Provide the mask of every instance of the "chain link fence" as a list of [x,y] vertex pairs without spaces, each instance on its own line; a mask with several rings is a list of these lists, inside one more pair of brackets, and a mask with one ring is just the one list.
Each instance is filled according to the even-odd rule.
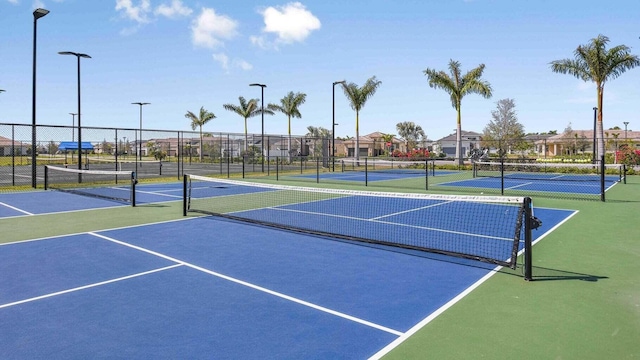
[[[80,135],[78,127],[42,125],[36,127],[35,155],[32,150],[32,125],[0,123],[0,191],[13,191],[44,187],[44,165],[50,165],[93,170],[114,170],[135,171],[138,181],[177,181],[186,173],[201,175],[263,179],[307,184],[314,183],[336,184],[347,187],[369,186],[384,187],[415,191],[449,191],[458,193],[550,196],[564,198],[599,198],[600,194],[577,192],[579,182],[561,181],[556,172],[566,173],[575,172],[594,175],[586,178],[593,183],[600,172],[599,160],[594,162],[592,139],[579,136],[536,137],[524,140],[479,141],[466,147],[466,156],[461,162],[432,150],[429,158],[365,156],[358,161],[348,157],[332,158],[331,139],[299,136],[223,133],[188,131],[176,131],[141,129],[84,127]],[[638,174],[640,167],[640,139],[616,136],[605,140],[604,171],[613,178],[619,170],[610,165],[624,164],[624,176]],[[532,172],[552,177],[545,186],[540,181],[534,190],[518,183],[509,185],[514,172]],[[490,184],[490,178],[502,178],[500,185]],[[481,169],[478,174],[478,163],[494,163]],[[536,165],[520,168],[515,165],[520,163]],[[563,164],[563,168],[548,166],[543,164]],[[501,162],[509,165],[501,167],[496,164]],[[624,182],[625,177],[621,176],[619,182]]]
[[299,159],[320,156],[328,150],[327,141],[301,136],[219,133],[206,132],[201,135],[196,131],[175,131],[144,129],[82,127],[80,135],[78,127],[64,126],[37,125],[35,147],[32,141],[32,125],[0,123],[0,191],[26,190],[34,186],[41,189],[44,184],[44,166],[49,165],[81,169],[100,170],[135,171],[139,181],[179,180],[184,173],[207,175],[240,176],[244,173],[263,173],[271,168],[272,159],[281,158],[288,162],[287,168],[299,168]]

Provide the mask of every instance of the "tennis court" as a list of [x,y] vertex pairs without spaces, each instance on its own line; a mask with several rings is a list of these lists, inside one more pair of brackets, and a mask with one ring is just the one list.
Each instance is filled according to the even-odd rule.
[[[3,358],[65,357],[186,358],[362,358],[381,356],[494,273],[495,265],[462,258],[294,232],[212,216],[177,216],[175,220],[128,227],[76,233],[0,245],[0,353]],[[386,236],[406,237],[414,234],[416,219],[437,218],[432,211],[450,214],[430,225],[430,232],[447,233],[450,241],[467,243],[469,238],[486,238],[491,227],[481,220],[488,208],[503,206],[489,203],[472,209],[466,217],[449,211],[450,202],[430,200],[427,204],[411,198],[394,198],[390,206],[377,206],[368,198],[354,206],[353,197],[325,194],[318,201],[299,201],[289,193],[271,188],[233,186],[229,184],[191,187],[194,206],[201,202],[239,200],[233,215],[260,219],[274,212],[298,222],[317,224],[327,220],[342,233],[357,227],[364,237],[375,237],[357,224],[366,223]],[[535,215],[543,225],[532,233],[537,241],[576,213],[571,210],[535,208]],[[181,197],[182,184],[158,184],[140,187],[140,198],[150,202],[170,200],[172,196]],[[101,204],[104,200],[64,193],[90,204]],[[268,199],[269,206],[248,204],[258,198]],[[55,198],[61,191],[31,193]],[[27,208],[26,203],[13,202],[16,209]],[[489,239],[488,243],[497,242],[504,249],[504,240]],[[459,223],[457,232],[447,227]],[[57,198],[55,204],[71,203]],[[496,212],[511,212],[509,206]],[[81,218],[86,212],[73,213]]]

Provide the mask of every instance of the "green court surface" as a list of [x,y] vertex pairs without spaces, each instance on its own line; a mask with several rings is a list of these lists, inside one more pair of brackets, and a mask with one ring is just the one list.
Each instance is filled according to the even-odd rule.
[[[618,184],[606,193],[607,201],[564,200],[548,198],[534,198],[534,206],[578,210],[577,214],[533,247],[534,282],[525,282],[519,269],[515,271],[503,269],[441,314],[417,329],[413,335],[390,350],[383,358],[388,359],[594,359],[631,359],[640,357],[640,225],[638,221],[640,208],[640,176],[629,176],[626,184]],[[181,201],[133,206],[0,219],[1,243],[171,220],[181,220]],[[389,191],[389,188],[370,187],[366,190]]]

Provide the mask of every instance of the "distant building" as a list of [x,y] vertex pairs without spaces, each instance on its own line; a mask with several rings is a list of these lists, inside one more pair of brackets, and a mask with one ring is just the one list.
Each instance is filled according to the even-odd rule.
[[[405,141],[394,136],[390,144],[386,143],[382,137],[386,134],[379,132],[375,132],[367,135],[360,136],[359,141],[359,155],[362,157],[370,157],[383,155],[387,151],[391,152],[395,150],[406,152],[406,146]],[[352,138],[347,140],[342,140],[341,146],[343,151],[339,151],[339,146],[336,142],[336,154],[344,153],[348,157],[355,157],[356,139]]]
[[[437,154],[445,153],[446,157],[454,158],[456,154],[456,148],[457,142],[456,137],[457,133],[454,133],[435,141],[433,145],[433,151]],[[469,153],[472,149],[481,147],[480,143],[482,136],[482,134],[475,132],[462,130],[461,134],[462,150],[461,157],[468,157]]]
[[23,155],[27,155],[27,149],[31,145],[17,141],[4,137],[0,136],[0,156],[9,156],[14,155],[18,156]]

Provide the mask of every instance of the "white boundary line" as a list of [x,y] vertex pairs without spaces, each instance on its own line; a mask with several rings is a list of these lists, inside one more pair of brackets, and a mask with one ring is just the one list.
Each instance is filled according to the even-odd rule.
[[128,247],[168,260],[175,262],[179,264],[208,274],[241,285],[296,303],[305,306],[364,325],[399,336],[403,334],[402,332],[392,329],[346,314],[318,305],[290,296],[241,280],[183,261],[151,250],[121,241],[93,232],[89,232],[88,234]]
[[[23,210],[5,203],[1,202],[0,201],[0,205],[4,206],[8,208],[19,212],[28,215],[33,216],[34,214]],[[4,218],[0,218],[1,219],[6,218],[8,217],[2,217]],[[17,216],[11,216],[14,217],[19,217]],[[23,215],[18,215],[21,216]]]
[[10,303],[0,305],[0,309],[38,300],[69,293],[78,291],[90,288],[108,284],[133,278],[142,276],[161,271],[172,269],[183,265],[180,264],[173,265],[148,271],[113,279],[91,284],[69,289],[48,294],[26,299]]

